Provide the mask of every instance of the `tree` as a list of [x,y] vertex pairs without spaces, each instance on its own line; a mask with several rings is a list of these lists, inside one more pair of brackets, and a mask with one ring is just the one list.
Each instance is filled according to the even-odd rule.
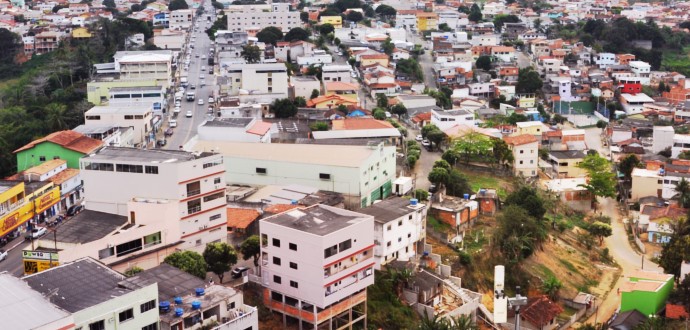
[[521,21],[518,16],[514,15],[498,14],[499,15],[495,15],[493,21],[494,25],[497,30],[501,31],[505,23],[517,23],[521,22]]
[[218,276],[221,284],[223,283],[224,273],[231,270],[232,266],[237,263],[237,253],[231,246],[226,243],[220,242],[216,242],[207,244],[205,249],[203,252],[203,256],[204,260],[208,266],[208,270],[212,272]]
[[306,107],[306,99],[303,97],[295,97],[294,101],[293,102],[298,108],[301,107]]
[[609,161],[602,157],[597,153],[597,154],[586,156],[583,161],[578,164],[577,167],[584,169],[589,172],[593,172],[610,171],[611,169]]
[[452,167],[451,166],[446,160],[441,159],[436,161],[435,161],[432,168],[442,168],[448,170],[446,171],[450,171]]
[[63,130],[68,129],[65,118],[67,110],[65,104],[54,103],[50,103],[45,107],[46,121],[48,125],[49,130],[54,131],[59,131]]
[[336,37],[333,41],[334,45],[339,46],[341,45],[341,41],[340,39]]
[[447,23],[440,23],[438,27],[439,30],[445,32],[451,32],[452,30],[448,25]]
[[423,127],[422,126],[421,135],[425,138],[427,138],[429,133],[432,131],[440,130],[436,125],[432,124],[428,124]]
[[559,291],[563,286],[562,282],[555,277],[556,276],[550,275],[547,279],[543,281],[541,288],[544,293],[549,296],[552,301],[557,301],[559,297]]
[[299,40],[304,41],[308,40],[310,36],[310,33],[306,30],[302,28],[298,27],[296,27],[287,32],[284,37],[284,40],[290,42]]
[[326,23],[319,26],[319,31],[321,35],[327,35],[330,33],[334,32],[335,29],[333,25],[329,23]]
[[375,119],[380,120],[385,120],[386,117],[385,110],[384,110],[380,108],[376,108],[372,111],[372,115]]
[[393,53],[395,46],[392,42],[391,38],[389,36],[381,45],[381,47],[382,49],[385,54],[390,56]]
[[376,15],[376,13],[372,6],[365,4],[362,8],[365,16],[369,18],[374,18]]
[[446,136],[444,132],[439,129],[440,130],[435,130],[430,132],[427,136],[427,138],[430,142],[432,144],[432,148],[434,148],[434,146],[437,150],[441,143],[445,140]]
[[471,7],[470,10],[470,14],[469,12],[468,18],[470,21],[477,22],[481,21],[483,16],[481,10],[477,4],[478,3],[474,3]]
[[297,106],[289,99],[285,98],[286,99],[279,99],[275,100],[272,106],[272,109],[274,113],[276,118],[288,118],[293,117],[297,114],[298,110]]
[[309,13],[306,11],[301,11],[300,14],[300,18],[303,23],[309,23]]
[[498,247],[510,264],[516,264],[533,253],[538,244],[542,242],[546,237],[546,229],[544,223],[534,218],[523,208],[517,205],[510,204],[506,206],[500,214],[496,218],[498,227],[494,235],[497,249]]
[[509,195],[508,195],[505,201],[505,205],[513,205],[526,209],[529,215],[538,220],[542,220],[546,211],[543,201],[538,194],[536,189],[528,186],[523,186]]
[[519,70],[518,77],[518,81],[516,87],[516,92],[521,93],[534,93],[538,91],[543,87],[543,83],[537,72],[532,69],[534,68],[528,67]]
[[399,116],[400,117],[407,116],[408,112],[408,109],[401,103],[399,103],[391,107],[391,112]]
[[361,13],[357,11],[349,11],[346,16],[346,20],[353,22],[357,22],[362,21],[364,17],[363,17],[362,13]]
[[274,26],[270,26],[263,29],[256,34],[256,36],[259,42],[263,42],[265,43],[274,45],[283,38],[283,34],[282,30]]
[[392,6],[382,4],[378,6],[375,10],[375,12],[383,18],[390,18],[396,16],[397,12],[395,8],[391,7]]
[[491,139],[492,145],[492,150],[494,162],[499,165],[510,164],[514,163],[514,158],[513,154],[505,140],[501,139]]
[[116,8],[116,5],[114,0],[103,0],[103,5],[107,8],[112,9]]
[[612,229],[611,225],[598,221],[593,222],[595,223],[590,224],[587,228],[587,229],[593,236],[598,238],[599,240],[599,245],[603,244],[603,239],[612,235]]
[[588,155],[585,158],[577,167],[584,169],[588,172],[589,179],[587,183],[580,185],[584,187],[595,196],[608,197],[615,197],[616,193],[616,186],[617,182],[614,173],[611,171],[610,162],[596,153]]
[[310,100],[316,98],[320,95],[320,93],[318,89],[313,89],[311,94],[310,96]]
[[310,124],[309,126],[312,131],[327,131],[329,127],[328,123],[320,121]]
[[420,201],[427,201],[429,197],[429,193],[427,190],[421,189],[416,189],[414,192],[414,198],[418,199]]
[[243,260],[248,260],[249,258],[253,258],[253,262],[256,268],[260,264],[258,263],[260,254],[260,244],[261,244],[259,236],[253,235],[243,241],[240,247],[240,251],[243,257]]
[[168,6],[168,10],[171,11],[182,9],[188,9],[189,7],[186,1],[184,0],[171,0]]
[[659,264],[667,274],[673,274],[677,280],[681,280],[680,275],[681,264],[685,261],[690,260],[690,221],[685,218],[674,220],[670,223],[673,233],[668,243],[663,246],[659,260]]
[[690,207],[690,181],[688,181],[684,178],[681,178],[681,179],[675,186],[676,195],[681,205],[686,208]]
[[474,131],[457,138],[452,141],[452,149],[456,151],[460,155],[464,155],[465,162],[469,163],[473,159],[482,158],[490,154],[492,143],[487,136]]
[[606,128],[608,124],[606,121],[602,120],[598,120],[596,124],[596,127],[602,129]]
[[448,178],[444,185],[445,185],[447,194],[452,196],[461,197],[466,193],[472,193],[472,188],[466,176],[461,172],[457,169],[452,169],[448,171]]
[[424,75],[421,67],[415,59],[411,58],[409,59],[402,59],[398,61],[396,67],[396,71],[403,73],[409,77],[413,82],[418,82],[424,80]]
[[259,47],[254,45],[244,45],[242,48],[241,55],[247,63],[256,63],[260,61],[261,57],[261,51]]
[[438,168],[434,168],[429,172],[428,177],[429,182],[430,182],[438,186],[448,181],[449,174],[447,170],[443,168],[437,167]]
[[476,62],[476,66],[477,68],[485,71],[489,71],[491,68],[492,61],[490,56],[484,55],[480,56],[479,56]]
[[388,98],[385,94],[381,93],[377,93],[376,96],[377,107],[379,108],[383,108],[384,109],[388,107]]
[[203,256],[196,252],[192,251],[179,251],[171,254],[167,256],[164,260],[164,262],[199,278],[204,279],[206,278],[207,269],[207,265],[205,261]]
[[634,154],[630,154],[621,160],[619,164],[619,170],[624,174],[627,179],[631,179],[631,174],[634,168],[639,167],[641,164],[640,160]]

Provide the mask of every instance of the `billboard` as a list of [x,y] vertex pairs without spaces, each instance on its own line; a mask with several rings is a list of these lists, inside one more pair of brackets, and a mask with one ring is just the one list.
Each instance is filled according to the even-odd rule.
[[33,207],[32,203],[25,203],[25,204],[4,216],[5,217],[0,217],[0,237],[1,237],[9,233],[32,218],[34,216]]
[[38,214],[46,210],[50,207],[56,204],[60,199],[60,190],[57,186],[48,192],[34,199],[35,209],[35,214]]
[[22,251],[23,255],[24,274],[27,275],[37,273],[42,271],[59,265],[57,252],[43,251],[37,251],[26,250]]

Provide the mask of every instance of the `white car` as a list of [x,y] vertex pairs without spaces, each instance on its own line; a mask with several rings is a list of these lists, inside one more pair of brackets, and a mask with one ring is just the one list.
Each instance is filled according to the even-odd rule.
[[212,96],[210,98],[209,96],[208,103],[214,103],[214,99]]
[[199,78],[203,80],[204,78],[205,80],[205,76],[203,73],[199,75]]
[[201,70],[204,71],[206,70],[206,67],[205,66],[201,66]]
[[182,107],[181,106],[181,102],[179,101],[175,101],[175,104],[174,104],[176,108]]
[[26,235],[26,239],[35,239],[39,238],[47,233],[47,229],[44,227],[38,227],[33,229],[32,228],[31,232],[27,232]]
[[177,127],[177,121],[173,119],[169,120],[169,127],[173,128],[176,127]]
[[425,139],[426,140],[424,140],[421,142],[422,146],[427,147],[431,146],[430,145],[430,142],[429,141]]
[[417,135],[415,139],[417,140],[415,141],[421,141],[423,140],[423,136],[421,135]]
[[203,99],[200,98],[198,101],[198,105],[203,105],[204,103]]
[[189,118],[191,118],[193,115],[192,111],[187,111],[186,113],[186,117]]
[[0,250],[0,262],[6,259],[8,254],[7,251],[3,250]]

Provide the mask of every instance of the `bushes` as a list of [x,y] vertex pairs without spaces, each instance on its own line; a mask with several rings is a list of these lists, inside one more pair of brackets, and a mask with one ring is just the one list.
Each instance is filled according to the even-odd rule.
[[407,143],[408,152],[407,153],[407,160],[406,160],[409,167],[412,168],[415,166],[416,162],[419,158],[421,153],[420,145],[416,142],[418,141],[411,140],[409,140],[405,143]]

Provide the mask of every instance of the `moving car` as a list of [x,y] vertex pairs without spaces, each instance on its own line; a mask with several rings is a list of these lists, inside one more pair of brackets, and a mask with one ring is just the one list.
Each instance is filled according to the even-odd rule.
[[173,128],[176,127],[177,127],[177,121],[173,119],[169,120],[169,127]]
[[34,228],[29,232],[27,232],[25,238],[28,239],[35,239],[39,238],[47,233],[47,229],[44,227],[36,227],[38,228]]
[[203,99],[200,98],[198,101],[198,105],[203,105],[204,103]]
[[190,87],[190,89],[196,89],[196,85],[195,84],[191,84]]
[[211,95],[208,100],[208,103],[213,103],[214,101],[214,99]]
[[250,270],[249,269],[248,267],[244,267],[240,266],[242,267],[236,267],[231,273],[231,277],[236,279],[242,277],[246,271]]
[[6,259],[8,254],[7,251],[3,250],[0,250],[0,262]]
[[165,136],[172,136],[174,132],[173,128],[169,127],[171,128],[166,129],[164,133]]
[[202,79],[200,82],[200,86],[203,87],[206,85],[205,82],[206,81]]
[[192,111],[187,111],[186,113],[186,117],[189,118],[191,118],[193,115]]

